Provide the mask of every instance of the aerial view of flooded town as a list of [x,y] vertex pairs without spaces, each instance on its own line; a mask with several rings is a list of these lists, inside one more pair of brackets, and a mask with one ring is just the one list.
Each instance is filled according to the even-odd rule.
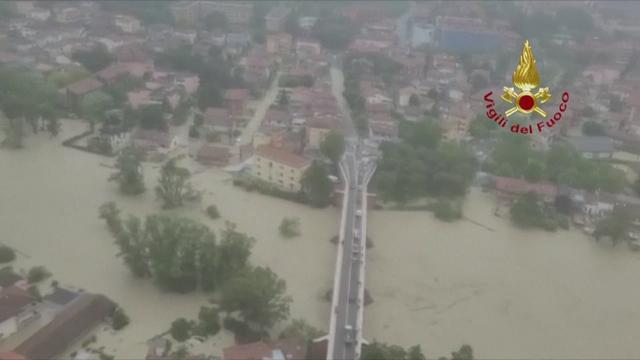
[[640,288],[633,284],[640,274],[640,101],[640,2],[626,1],[32,1],[0,1],[0,360],[76,359],[81,360],[315,360],[640,359],[636,336],[640,331]]

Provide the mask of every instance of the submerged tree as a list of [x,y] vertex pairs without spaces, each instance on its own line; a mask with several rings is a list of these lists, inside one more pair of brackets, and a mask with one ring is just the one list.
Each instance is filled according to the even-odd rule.
[[329,176],[328,172],[323,164],[315,160],[304,173],[301,181],[302,191],[311,205],[313,206],[322,207],[328,205],[331,201],[331,196],[333,192],[333,186]]
[[171,159],[163,165],[159,182],[156,188],[156,194],[163,202],[163,208],[167,209],[182,206],[185,201],[194,201],[199,200],[201,194],[194,189],[189,181],[191,174],[189,170],[185,168],[177,166],[177,159]]
[[268,268],[258,267],[250,270],[245,270],[228,282],[224,287],[222,293],[221,308],[228,312],[238,312],[242,320],[258,330],[265,330],[270,328],[276,323],[287,318],[289,314],[289,307],[292,300],[286,293],[286,283]]
[[111,181],[118,181],[121,193],[128,195],[135,195],[140,194],[145,191],[145,188],[141,161],[142,163],[143,156],[142,152],[134,147],[130,146],[121,151],[116,162],[116,167],[119,171],[113,174],[109,179]]
[[327,134],[323,140],[320,145],[320,149],[323,154],[332,161],[332,162],[336,167],[339,162],[345,150],[345,139],[343,134],[335,130],[330,130]]

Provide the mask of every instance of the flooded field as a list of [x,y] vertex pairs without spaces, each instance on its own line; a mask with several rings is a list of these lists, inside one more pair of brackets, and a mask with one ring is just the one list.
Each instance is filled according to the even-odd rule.
[[[640,255],[629,252],[624,245],[612,250],[608,244],[599,245],[575,231],[551,233],[514,229],[506,220],[493,216],[493,201],[490,195],[474,191],[467,201],[465,215],[493,230],[465,221],[449,224],[435,220],[430,213],[375,211],[370,215],[370,234],[376,246],[368,252],[367,284],[375,302],[366,309],[365,337],[403,345],[421,344],[430,357],[442,356],[463,343],[471,343],[479,358],[637,358],[640,354],[633,334],[640,332],[640,289],[634,284],[640,271]],[[66,121],[62,138],[50,141],[47,134],[28,138],[26,149],[18,151],[0,150],[0,240],[23,253],[15,267],[27,269],[30,265],[45,265],[60,283],[107,295],[124,307],[133,321],[124,331],[114,334],[99,332],[97,343],[119,358],[142,358],[146,351],[145,341],[162,332],[178,317],[194,318],[207,297],[201,294],[180,295],[161,292],[151,281],[134,279],[116,256],[117,249],[97,213],[98,205],[114,199],[125,212],[143,216],[161,209],[153,194],[158,164],[146,164],[147,192],[139,198],[120,197],[114,184],[107,182],[113,160],[61,147],[61,139],[83,130],[85,125]],[[339,213],[336,209],[315,210],[232,187],[229,176],[217,170],[202,170],[194,166],[194,184],[206,192],[201,204],[178,211],[181,215],[198,218],[213,228],[221,228],[227,219],[257,239],[251,261],[257,265],[268,265],[287,282],[289,294],[293,297],[292,317],[302,317],[323,330],[328,327],[329,304],[320,298],[332,286],[335,247],[327,240],[337,233]],[[276,230],[283,216],[299,216],[303,235],[294,239],[282,239]],[[229,334],[225,332],[197,348],[215,355],[233,342]],[[201,212],[209,204],[217,204],[223,218],[212,222]]]
[[[0,241],[15,248],[23,254],[15,266],[19,269],[37,265],[45,265],[60,283],[107,295],[123,307],[131,318],[131,325],[115,335],[98,334],[98,343],[107,345],[106,352],[121,358],[142,358],[146,353],[145,341],[167,330],[171,322],[179,317],[195,318],[200,306],[206,303],[207,297],[200,294],[181,295],[161,292],[151,281],[134,279],[116,256],[117,250],[103,223],[97,216],[99,205],[110,200],[116,201],[124,212],[141,216],[160,211],[160,203],[156,201],[153,191],[158,164],[147,164],[145,171],[147,192],[139,197],[129,198],[118,195],[116,185],[107,181],[113,160],[62,147],[60,141],[85,129],[85,124],[65,122],[63,135],[52,141],[44,134],[28,138],[26,148],[18,151],[0,149]],[[248,193],[232,186],[229,176],[218,171],[200,171],[193,179],[195,185],[206,192],[201,204],[179,211],[181,215],[198,218],[213,229],[223,227],[226,220],[236,223],[240,231],[246,232],[257,239],[251,260],[254,265],[268,265],[287,282],[288,292],[294,299],[291,309],[291,317],[302,317],[324,330],[329,324],[325,319],[331,306],[320,298],[332,285],[335,247],[328,240],[337,232],[339,215],[336,209],[315,210],[253,193]],[[283,240],[278,234],[278,226],[283,216],[300,217],[302,237]],[[209,342],[211,354],[221,355],[220,348],[232,344],[231,336],[225,332]],[[209,204],[217,204],[223,218],[214,221],[207,219],[202,210]]]
[[430,357],[444,356],[464,342],[471,344],[478,358],[522,359],[527,358],[638,358],[640,353],[633,335],[640,330],[640,289],[635,285],[640,269],[640,257],[623,246],[614,249],[608,244],[598,244],[576,231],[551,233],[540,231],[522,231],[514,228],[504,219],[494,217],[492,209],[493,199],[489,194],[473,191],[466,204],[465,215],[477,222],[488,226],[492,231],[467,221],[448,224],[435,220],[431,214],[418,212],[373,212],[369,219],[370,234],[376,246],[368,253],[367,283],[375,302],[365,310],[365,333],[368,337],[405,345],[421,344]]

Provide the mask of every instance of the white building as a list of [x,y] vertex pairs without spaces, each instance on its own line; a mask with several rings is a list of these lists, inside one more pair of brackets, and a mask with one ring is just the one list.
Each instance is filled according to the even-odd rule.
[[115,18],[115,24],[122,32],[130,34],[138,32],[142,30],[141,22],[136,18],[132,16],[124,15],[117,15]]
[[412,27],[411,46],[415,48],[431,44],[434,38],[434,28],[432,25],[424,23],[414,23]]

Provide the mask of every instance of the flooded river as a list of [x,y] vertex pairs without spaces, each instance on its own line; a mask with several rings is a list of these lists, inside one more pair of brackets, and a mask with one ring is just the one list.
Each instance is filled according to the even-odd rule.
[[[467,201],[465,213],[470,219],[490,227],[492,231],[468,221],[447,224],[433,219],[430,213],[374,211],[369,218],[370,234],[376,246],[368,252],[367,285],[375,301],[365,310],[365,337],[405,345],[421,344],[430,358],[445,355],[464,342],[472,345],[479,358],[638,358],[640,353],[633,335],[640,332],[640,289],[634,285],[640,271],[640,256],[621,246],[615,249],[597,244],[576,232],[524,232],[513,228],[506,221],[493,216],[491,196],[474,191]],[[26,254],[16,263],[18,268],[44,264],[61,283],[105,294],[124,307],[133,322],[119,334],[98,334],[98,343],[106,345],[106,352],[121,358],[142,358],[146,351],[145,341],[164,330],[178,317],[195,318],[199,307],[207,301],[206,296],[199,294],[180,295],[161,292],[149,280],[135,280],[115,255],[117,250],[97,212],[99,204],[114,199],[125,212],[141,216],[161,210],[152,192],[158,165],[146,164],[147,193],[134,199],[118,195],[115,184],[105,181],[113,170],[107,167],[114,161],[60,146],[60,141],[44,135],[28,138],[26,149],[18,151],[0,150],[0,240]],[[268,265],[287,282],[288,292],[293,298],[292,317],[302,317],[323,330],[328,327],[329,304],[321,299],[333,282],[335,247],[327,240],[337,233],[339,213],[335,208],[316,210],[233,188],[229,176],[216,170],[198,171],[193,180],[195,185],[206,192],[201,204],[178,211],[181,215],[198,218],[213,228],[220,228],[227,219],[257,239],[251,261],[257,265]],[[298,216],[301,223],[302,237],[283,240],[277,227],[284,216]],[[217,356],[233,340],[225,331],[199,348]],[[218,206],[223,218],[212,222],[201,211],[211,203]],[[82,131],[85,125],[66,122],[63,137]]]

